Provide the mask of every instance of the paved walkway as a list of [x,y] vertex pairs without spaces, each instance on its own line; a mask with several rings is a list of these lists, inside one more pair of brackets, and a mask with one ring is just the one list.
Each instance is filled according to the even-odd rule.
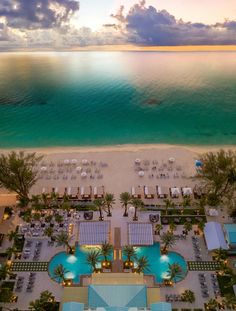
[[121,228],[119,227],[115,227],[114,230],[114,260],[112,268],[112,272],[118,273],[123,271],[122,262],[122,256],[121,239]]

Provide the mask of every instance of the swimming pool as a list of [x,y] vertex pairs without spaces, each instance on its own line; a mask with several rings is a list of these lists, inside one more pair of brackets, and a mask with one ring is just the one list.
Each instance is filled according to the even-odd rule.
[[[161,255],[159,242],[149,246],[136,247],[137,257],[148,256],[149,266],[149,270],[144,272],[147,274],[153,274],[155,277],[157,283],[161,283],[167,276],[168,264],[178,263],[181,267],[183,272],[183,277],[174,281],[179,281],[184,278],[187,272],[187,264],[183,257],[179,254],[175,252],[170,252],[166,255]],[[51,278],[55,280],[53,273],[56,266],[62,264],[64,268],[68,271],[65,276],[65,278],[72,279],[74,283],[79,283],[81,275],[91,274],[92,272],[91,266],[86,263],[86,254],[92,250],[99,250],[99,248],[91,247],[77,246],[76,250],[74,255],[70,255],[65,252],[61,252],[55,255],[50,262],[48,271]],[[123,256],[123,260],[127,260],[125,256]],[[56,281],[60,282],[60,279],[56,279]],[[111,260],[113,258],[108,258]]]
[[[92,270],[90,266],[90,265],[87,264],[86,260],[86,256],[89,251],[91,251],[91,248],[78,246],[80,247],[76,247],[76,250],[74,255],[70,255],[65,252],[61,252],[55,255],[52,259],[49,264],[49,275],[58,282],[62,280],[58,279],[55,279],[53,274],[54,268],[60,264],[62,264],[64,268],[68,271],[65,276],[65,278],[70,279],[72,279],[74,283],[79,283],[80,279],[80,276],[86,274],[91,274]],[[94,246],[92,249],[95,250]]]
[[[147,257],[149,262],[149,266],[148,271],[143,272],[146,274],[150,274],[154,275],[157,283],[159,283],[163,282],[163,280],[167,278],[168,274],[167,272],[169,268],[168,264],[178,263],[181,267],[183,272],[183,276],[180,278],[174,280],[175,282],[180,281],[185,277],[188,269],[187,268],[187,264],[183,257],[179,254],[178,253],[169,251],[167,255],[161,255],[160,244],[161,243],[155,243],[152,245],[148,246],[136,247],[136,251],[137,257],[145,256]],[[127,260],[125,256],[123,256],[123,260]]]

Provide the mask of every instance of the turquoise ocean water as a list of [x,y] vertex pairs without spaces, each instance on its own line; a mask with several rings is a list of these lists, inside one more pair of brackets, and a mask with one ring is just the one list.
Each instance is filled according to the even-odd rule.
[[204,144],[236,144],[236,53],[232,52],[169,52],[71,52],[67,53],[42,53],[0,54],[0,147],[36,147],[57,146],[108,145],[136,143]]

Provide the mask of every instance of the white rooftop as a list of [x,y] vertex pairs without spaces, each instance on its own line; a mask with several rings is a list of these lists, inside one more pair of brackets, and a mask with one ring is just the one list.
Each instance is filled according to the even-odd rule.
[[128,223],[128,244],[131,245],[152,245],[153,243],[153,229],[152,224],[148,223]]
[[79,244],[82,245],[100,245],[105,242],[109,242],[110,240],[110,222],[108,221],[90,221],[88,222],[80,222],[79,225]]
[[209,222],[205,224],[204,232],[205,238],[208,250],[212,250],[221,248],[224,249],[228,249],[227,243],[226,242],[221,224],[217,222]]

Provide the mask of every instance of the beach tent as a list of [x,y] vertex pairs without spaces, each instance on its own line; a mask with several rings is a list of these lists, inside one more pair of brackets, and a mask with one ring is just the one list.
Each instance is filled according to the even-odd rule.
[[228,249],[227,243],[226,242],[221,224],[217,222],[209,222],[205,224],[204,232],[205,240],[209,251],[216,249],[222,248],[223,249]]

